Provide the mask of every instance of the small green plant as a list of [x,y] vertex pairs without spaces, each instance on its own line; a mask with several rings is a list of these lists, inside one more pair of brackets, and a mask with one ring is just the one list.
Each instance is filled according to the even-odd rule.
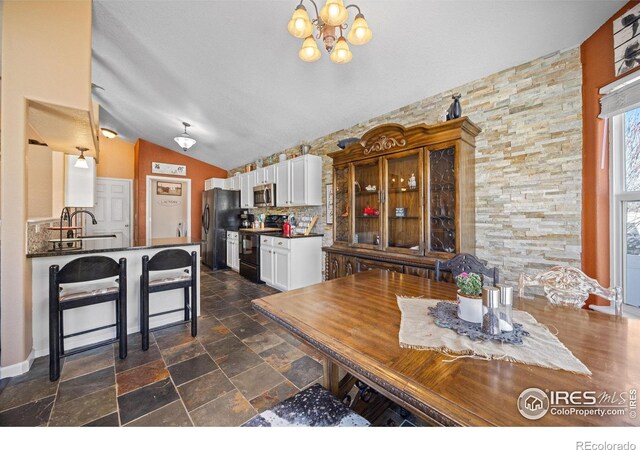
[[468,273],[464,272],[456,277],[456,283],[460,290],[460,293],[466,296],[472,297],[476,297],[481,295],[482,291],[482,283],[481,279],[479,275],[474,273]]

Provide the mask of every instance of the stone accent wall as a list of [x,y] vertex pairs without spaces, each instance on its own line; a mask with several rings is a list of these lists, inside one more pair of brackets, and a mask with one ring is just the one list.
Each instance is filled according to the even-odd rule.
[[[514,283],[520,272],[534,273],[555,265],[572,265],[580,268],[581,250],[581,224],[582,76],[579,47],[554,53],[424,99],[351,127],[308,142],[311,146],[310,153],[323,156],[323,184],[332,183],[331,160],[326,154],[338,150],[337,141],[344,138],[361,136],[364,132],[377,125],[393,122],[408,126],[439,121],[451,102],[451,93],[460,93],[463,115],[467,116],[483,130],[476,140],[476,216],[477,256],[500,268],[502,280]],[[332,227],[325,224],[325,206],[313,208],[278,208],[278,213],[293,212],[297,215],[319,214],[320,219],[313,231],[325,233],[324,244],[332,244]],[[275,163],[281,150],[264,159],[265,164]],[[299,146],[283,151],[290,156],[299,154]],[[244,171],[244,166],[229,172]]]

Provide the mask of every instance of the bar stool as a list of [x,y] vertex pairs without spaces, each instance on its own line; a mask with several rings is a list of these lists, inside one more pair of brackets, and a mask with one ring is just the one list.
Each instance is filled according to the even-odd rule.
[[[191,334],[194,338],[197,334],[197,252],[193,251],[190,255],[187,251],[180,249],[168,249],[158,253],[150,259],[147,255],[142,257],[142,273],[140,277],[140,327],[142,338],[142,350],[146,351],[149,347],[149,332],[185,323],[191,321]],[[149,307],[149,293],[184,288],[184,307],[150,314]],[[149,318],[184,310],[184,320],[157,327],[153,329],[149,329]],[[189,289],[191,289],[191,294],[189,297]]]
[[[103,256],[90,256],[76,259],[70,262],[60,269],[58,265],[51,265],[49,271],[49,315],[50,381],[56,381],[60,375],[60,358],[119,341],[119,359],[125,359],[127,355],[127,335],[126,331],[127,321],[126,307],[127,295],[126,258],[122,258],[117,262],[111,258]],[[115,302],[116,323],[64,335],[64,311],[72,309],[111,301]],[[116,326],[116,337],[64,352],[64,339]],[[93,281],[97,282],[85,284]]]

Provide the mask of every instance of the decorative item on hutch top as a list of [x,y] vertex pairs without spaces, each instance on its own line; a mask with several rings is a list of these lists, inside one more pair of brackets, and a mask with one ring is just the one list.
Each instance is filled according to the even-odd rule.
[[[372,32],[359,7],[354,4],[344,6],[343,0],[327,0],[325,6],[319,10],[314,0],[309,0],[314,6],[316,18],[311,20],[303,3],[304,0],[301,0],[288,24],[288,32],[296,38],[304,39],[302,47],[299,52],[299,58],[306,62],[312,62],[318,60],[321,54],[313,35],[314,27],[317,31],[316,39],[322,39],[326,50],[330,53],[330,57],[333,62],[339,64],[348,63],[353,57],[346,40],[353,45],[364,45],[372,39]],[[342,32],[347,29],[348,8],[354,8],[358,11],[345,40]]]
[[447,112],[447,120],[452,120],[461,117],[462,113],[460,101],[461,94],[453,94],[452,97],[453,101],[449,108]]
[[458,307],[457,312],[459,318],[469,322],[478,323],[483,323],[482,290],[482,282],[479,274],[463,272],[456,277],[455,281],[459,289],[457,292]]

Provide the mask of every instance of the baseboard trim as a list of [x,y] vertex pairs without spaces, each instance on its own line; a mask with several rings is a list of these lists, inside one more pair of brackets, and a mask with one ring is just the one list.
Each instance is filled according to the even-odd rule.
[[12,377],[23,374],[28,372],[35,358],[35,349],[32,349],[26,360],[19,363],[14,364],[10,366],[0,367],[0,379]]

